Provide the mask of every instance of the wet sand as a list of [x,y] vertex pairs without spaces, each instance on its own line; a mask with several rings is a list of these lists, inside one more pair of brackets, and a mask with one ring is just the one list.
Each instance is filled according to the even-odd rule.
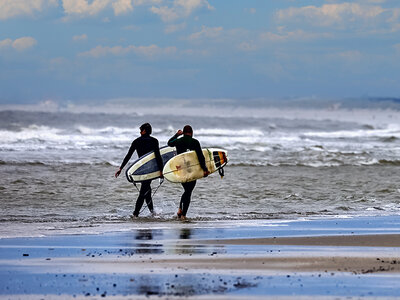
[[[119,232],[95,235],[53,236],[38,238],[22,238],[0,239],[0,299],[102,299],[106,297],[112,299],[305,299],[313,298],[326,299],[357,299],[361,298],[390,299],[400,298],[400,247],[399,216],[386,219],[372,218],[365,220],[371,226],[366,231],[359,219],[329,222],[320,220],[294,223],[281,223],[279,228],[234,226],[217,228],[196,224],[175,223],[169,227],[157,227],[153,224],[141,224],[141,228],[132,228],[127,232]],[[314,235],[324,230],[330,234]],[[311,234],[304,236],[302,227]],[[148,230],[142,227],[154,226]],[[361,230],[364,234],[356,234]]]
[[400,247],[400,234],[382,234],[378,235],[370,234],[368,235],[350,235],[316,236],[294,237],[255,238],[239,239],[224,239],[202,240],[201,243],[209,244],[232,245],[297,245],[320,246],[346,246],[369,247]]

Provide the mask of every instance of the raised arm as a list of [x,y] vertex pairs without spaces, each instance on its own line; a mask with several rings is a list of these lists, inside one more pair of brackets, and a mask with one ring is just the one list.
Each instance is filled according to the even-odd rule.
[[178,130],[175,135],[171,138],[169,140],[167,144],[169,145],[167,146],[174,147],[176,145],[176,141],[177,141],[179,136],[183,134],[182,130]]

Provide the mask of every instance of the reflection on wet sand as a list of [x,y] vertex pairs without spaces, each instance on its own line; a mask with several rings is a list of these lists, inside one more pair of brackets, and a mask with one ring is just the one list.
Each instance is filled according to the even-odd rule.
[[218,246],[192,243],[185,244],[178,242],[184,240],[189,240],[196,236],[195,229],[189,228],[183,228],[171,231],[167,235],[164,230],[156,229],[138,229],[133,231],[126,235],[126,239],[123,240],[120,245],[122,248],[117,251],[119,255],[123,255],[132,256],[140,254],[170,254],[185,255],[206,254],[213,255],[219,253],[226,253],[225,246],[217,245]]
[[399,217],[386,217],[382,219],[373,218],[346,220],[291,222],[281,222],[281,226],[265,227],[219,227],[212,224],[209,229],[192,224],[176,224],[172,226],[140,224],[141,228],[132,229],[128,232],[97,235],[59,236],[29,239],[0,239],[1,260],[0,269],[0,298],[15,299],[51,298],[60,299],[114,297],[120,299],[174,298],[183,297],[194,299],[202,298],[207,299],[231,299],[236,297],[264,299],[287,298],[292,299],[322,297],[329,299],[371,296],[377,299],[384,297],[396,297],[400,296],[399,280],[400,274],[399,245]]
[[192,230],[189,228],[182,228],[180,231],[180,239],[190,239],[191,237]]
[[[209,253],[213,255],[217,253],[224,253],[224,246],[218,246],[199,244],[187,244],[179,243],[178,239],[177,241],[173,246],[169,245],[172,249],[172,253],[177,254],[184,255],[205,254]],[[193,229],[189,228],[181,228],[179,235],[179,240],[190,240],[193,235]]]

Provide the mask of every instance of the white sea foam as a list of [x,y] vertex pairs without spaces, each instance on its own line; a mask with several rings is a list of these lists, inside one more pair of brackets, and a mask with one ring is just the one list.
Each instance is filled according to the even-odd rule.
[[374,137],[389,138],[391,137],[400,138],[400,125],[396,124],[389,124],[386,128],[376,129],[366,129],[348,130],[334,131],[306,132],[302,135],[309,137],[335,138],[359,138]]
[[[374,124],[370,122],[361,126],[357,123],[345,121],[322,120],[313,123],[307,119],[307,115],[300,114],[293,120],[275,118],[278,116],[287,115],[285,110],[275,114],[273,119],[266,118],[249,120],[226,116],[217,122],[211,117],[204,122],[203,118],[193,119],[195,136],[201,143],[203,147],[218,147],[228,149],[231,164],[265,165],[269,166],[290,165],[302,165],[316,167],[350,165],[371,165],[383,163],[398,163],[400,159],[400,125],[391,118],[385,119],[386,123]],[[106,122],[104,116],[93,114],[93,117],[75,118],[74,123],[70,123],[67,115],[64,123],[54,122],[51,126],[45,117],[37,114],[35,123],[22,125],[15,121],[10,128],[0,128],[0,147],[3,162],[25,162],[62,163],[67,162],[106,163],[120,161],[127,151],[133,139],[140,135],[138,128],[145,118],[135,119],[132,126],[128,126],[126,122],[115,123],[113,117]],[[153,123],[153,135],[159,139],[161,146],[166,145],[168,140],[183,124],[175,122],[175,117],[171,116],[167,118],[160,118],[160,122]],[[63,118],[62,113],[56,116]]]
[[264,136],[264,132],[262,130],[256,129],[251,128],[243,130],[235,130],[223,128],[201,128],[196,130],[196,134],[198,135],[207,136],[211,135],[212,136],[223,136],[234,137],[238,136],[255,137],[260,137]]

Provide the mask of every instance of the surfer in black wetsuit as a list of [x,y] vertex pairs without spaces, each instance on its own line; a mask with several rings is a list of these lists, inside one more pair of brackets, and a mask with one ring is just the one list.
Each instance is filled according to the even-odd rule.
[[[204,177],[207,177],[210,173],[205,163],[205,159],[203,154],[201,148],[200,144],[198,140],[193,138],[193,130],[190,125],[186,125],[183,130],[178,130],[176,134],[168,141],[168,146],[176,147],[178,155],[187,151],[193,150],[196,152],[200,165],[204,172]],[[186,214],[188,210],[190,204],[191,196],[193,190],[196,184],[196,180],[185,183],[181,183],[184,189],[184,193],[182,195],[177,216],[182,220],[186,220]],[[183,133],[183,137],[177,138],[182,135]]]
[[[157,139],[149,135],[152,133],[152,127],[148,122],[140,126],[140,132],[141,136],[133,141],[128,152],[125,157],[119,169],[115,174],[115,178],[119,176],[122,170],[128,162],[136,149],[139,158],[148,153],[154,151],[156,159],[160,171],[160,175],[161,179],[163,176],[162,174],[163,164],[159,149],[159,143]],[[137,199],[133,216],[138,217],[139,214],[145,199],[149,209],[152,214],[154,213],[154,209],[152,201],[151,186],[151,180],[147,180],[142,182],[138,198]]]

